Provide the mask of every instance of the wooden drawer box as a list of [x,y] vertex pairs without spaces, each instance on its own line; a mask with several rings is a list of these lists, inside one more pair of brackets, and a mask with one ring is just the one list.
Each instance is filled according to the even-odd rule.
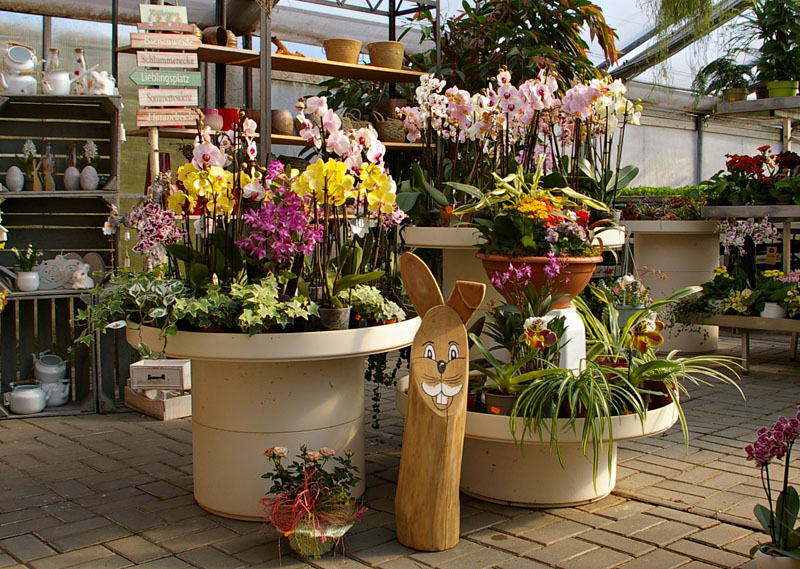
[[175,359],[173,360],[142,360],[130,365],[130,387],[134,389],[168,389],[187,390],[191,389],[191,360]]

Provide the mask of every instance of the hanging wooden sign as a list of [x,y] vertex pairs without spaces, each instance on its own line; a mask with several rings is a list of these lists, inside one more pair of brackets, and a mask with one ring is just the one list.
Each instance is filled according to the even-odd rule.
[[195,126],[199,117],[198,112],[193,109],[153,109],[141,108],[137,110],[136,123],[138,127],[150,127],[189,126]]
[[147,33],[130,33],[131,47],[135,49],[164,49],[187,50],[196,50],[201,43],[200,39],[193,35],[187,34]]
[[193,33],[194,31],[194,25],[192,24],[175,22],[139,22],[137,25],[137,30],[144,31],[150,30],[155,31],[169,31]]
[[777,246],[768,246],[766,249],[766,253],[765,264],[770,265],[776,265],[778,261],[778,251]]
[[175,6],[148,4],[140,4],[139,7],[141,22],[188,23],[187,7],[183,6]]
[[198,92],[196,88],[189,88],[187,89],[139,89],[138,94],[138,101],[140,106],[149,107],[154,107],[158,106],[165,107],[196,107],[198,104]]
[[137,69],[130,75],[130,79],[138,86],[193,87],[199,87],[201,84],[201,73],[188,71],[173,71]]
[[181,53],[159,52],[137,52],[137,65],[141,67],[187,68],[194,69],[198,68],[198,58],[196,53]]

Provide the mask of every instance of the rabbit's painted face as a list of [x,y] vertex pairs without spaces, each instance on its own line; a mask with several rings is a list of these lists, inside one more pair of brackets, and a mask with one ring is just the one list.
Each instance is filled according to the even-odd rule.
[[[458,317],[451,308],[443,306],[432,310],[452,311],[452,317],[443,320],[452,320],[453,328],[443,325],[442,319],[436,318],[425,321],[418,332],[419,343],[415,340],[412,357],[415,375],[423,392],[430,397],[433,405],[440,410],[445,410],[451,405],[455,397],[463,390],[468,364],[468,351],[465,332]],[[429,322],[436,322],[436,326],[425,325]]]

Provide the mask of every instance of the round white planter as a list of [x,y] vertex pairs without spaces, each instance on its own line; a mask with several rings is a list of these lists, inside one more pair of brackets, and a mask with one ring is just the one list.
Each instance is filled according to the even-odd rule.
[[[713,278],[713,270],[719,266],[719,236],[716,232],[716,221],[635,221],[625,220],[621,223],[633,233],[635,262],[637,268],[647,267],[660,270],[669,277],[664,281],[652,275],[645,276],[642,281],[649,287],[654,300],[662,300],[675,290],[688,286],[698,285]],[[674,336],[669,329],[665,331],[665,342],[660,351],[678,350],[691,353],[708,352],[716,350],[718,346],[718,326],[701,326],[697,332],[682,332]]]
[[765,318],[777,318],[781,319],[786,317],[787,313],[786,308],[777,303],[773,302],[766,302],[764,309],[760,313],[760,317]]
[[38,290],[40,283],[40,277],[38,271],[20,271],[16,273],[16,283],[18,290],[26,292],[32,292]]
[[756,551],[755,559],[757,569],[800,569],[800,561],[793,558],[775,556],[765,553],[760,549]]
[[[352,493],[357,496],[364,491],[364,356],[389,351],[410,345],[421,321],[418,317],[400,323],[341,331],[249,335],[232,333],[181,332],[166,339],[165,353],[170,357],[192,359],[193,478],[195,500],[206,510],[225,517],[250,520],[260,519],[258,500],[265,495],[270,483],[260,477],[271,465],[262,453],[271,446],[286,446],[294,455],[303,443],[314,449],[329,447],[340,453],[351,448],[362,479]],[[128,323],[127,340],[133,347],[144,341],[157,353],[164,344],[157,329]]]
[[[612,426],[614,442],[611,447],[611,460],[609,465],[608,440],[604,442],[599,459],[596,479],[593,472],[593,451],[589,445],[585,456],[580,448],[580,434],[584,425],[584,419],[575,420],[574,428],[567,426],[567,419],[559,420],[558,445],[565,466],[561,465],[555,448],[550,448],[549,434],[544,432],[544,442],[536,435],[526,437],[523,449],[511,437],[509,417],[472,412],[467,414],[460,487],[466,494],[491,502],[530,507],[562,507],[579,505],[602,499],[614,489],[616,482],[617,442],[661,433],[672,427],[678,419],[676,404],[672,404],[648,412],[643,424],[635,414],[616,417]],[[399,380],[396,395],[396,405],[401,414],[405,414],[407,396],[404,391],[407,387],[407,377]],[[523,423],[518,418],[517,433],[522,433]]]

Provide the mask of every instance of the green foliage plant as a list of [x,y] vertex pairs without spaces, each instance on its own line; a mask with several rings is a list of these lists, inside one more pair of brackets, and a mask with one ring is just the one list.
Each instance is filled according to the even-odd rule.
[[748,88],[754,80],[753,65],[736,63],[730,56],[724,56],[710,62],[699,71],[693,81],[692,85],[697,101],[702,95],[711,96],[720,96],[723,90],[733,88]]
[[190,326],[202,329],[221,327],[231,330],[236,324],[236,318],[241,307],[238,301],[222,291],[218,285],[208,285],[202,296],[183,297],[176,300],[172,313],[172,318],[177,321],[185,320]]
[[282,329],[294,323],[298,319],[307,319],[312,315],[318,315],[318,306],[308,298],[304,296],[284,297],[278,293],[279,280],[275,275],[268,275],[259,283],[242,284],[234,283],[231,287],[230,296],[241,304],[241,311],[236,320],[238,327],[245,333],[252,335],[267,331],[274,327]]

